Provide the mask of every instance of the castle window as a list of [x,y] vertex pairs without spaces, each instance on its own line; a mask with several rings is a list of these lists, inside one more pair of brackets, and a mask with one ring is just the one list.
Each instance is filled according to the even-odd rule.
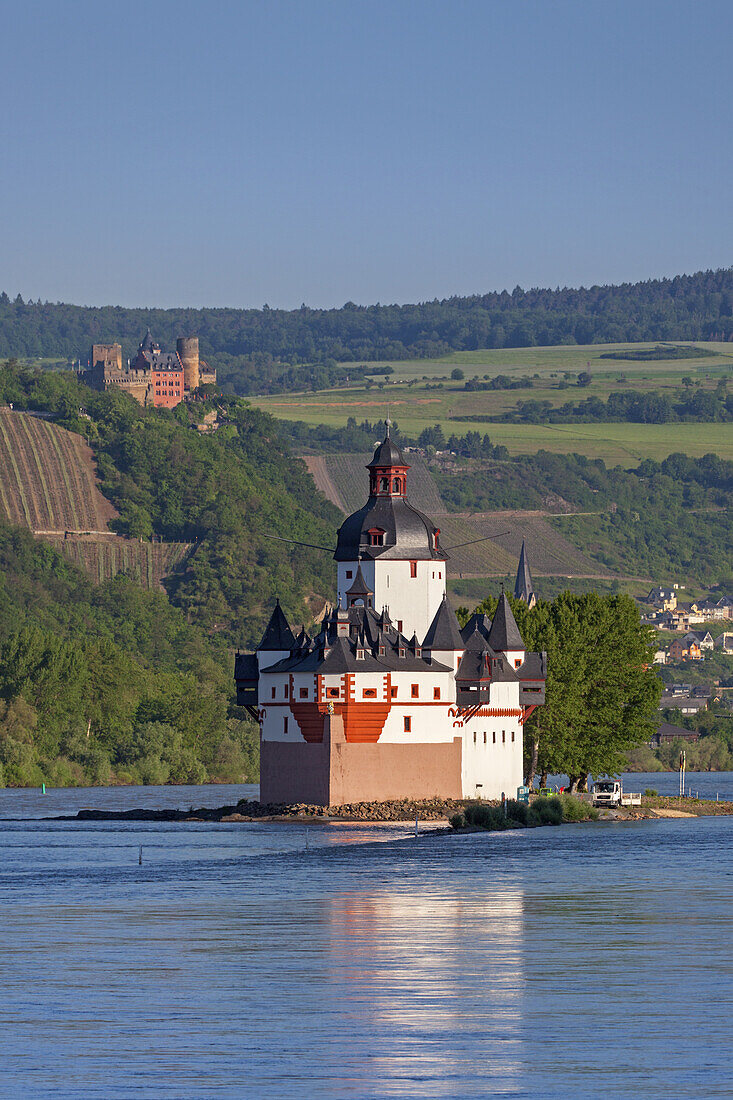
[[483,737],[483,743],[486,744],[487,742],[487,735],[485,731],[484,730]]
[[474,731],[473,736],[473,740],[474,746],[477,742],[477,735],[476,731]]
[[493,732],[492,737],[492,743],[495,744],[496,744],[496,732]]
[[384,546],[384,531],[380,529],[371,529],[368,533],[370,537],[370,545],[375,546]]
[[514,742],[515,740],[515,733],[516,732],[512,731],[511,736],[511,741]]
[[520,659],[515,659],[515,668],[519,668],[521,664],[522,663]]
[[398,619],[397,624],[397,629],[399,633],[402,633],[403,625],[403,621]]
[[283,732],[286,733],[288,732],[288,717],[284,717],[283,722]]
[[384,646],[380,646],[379,649],[379,655],[381,656],[385,656],[386,652],[386,650]]
[[504,730],[502,730],[502,743],[505,743],[506,741],[506,731]]
[[351,570],[347,570],[345,574],[347,580],[351,580],[353,577],[353,571]]
[[401,658],[405,658],[406,654],[406,652],[405,648],[400,647],[399,650],[399,657]]
[[401,482],[399,478],[395,478],[393,481],[393,492],[397,493],[401,493]]
[[379,483],[380,491],[385,492],[389,491],[389,482],[388,478],[381,478]]
[[433,690],[433,696],[434,700],[439,700],[440,698],[440,687],[434,687]]
[[377,698],[377,692],[376,688],[364,688],[362,693],[364,698]]
[[307,699],[308,695],[308,689],[306,688],[302,688],[301,686],[299,693],[301,699]]
[[391,696],[392,698],[396,698],[398,693],[398,688],[392,685],[391,690]]
[[404,716],[404,732],[411,732],[411,716]]
[[410,561],[410,578],[417,578],[417,561]]
[[419,685],[415,684],[411,684],[411,698],[419,698]]
[[339,687],[328,687],[327,690],[327,697],[332,698],[339,698],[340,692]]
[[364,660],[365,656],[365,653],[363,649],[357,649],[356,654],[357,661],[358,660]]
[[288,685],[286,684],[283,689],[284,698],[288,699],[288,694],[289,688],[288,690]]
[[271,690],[272,698],[273,699],[277,698],[276,697],[276,688],[274,685]]

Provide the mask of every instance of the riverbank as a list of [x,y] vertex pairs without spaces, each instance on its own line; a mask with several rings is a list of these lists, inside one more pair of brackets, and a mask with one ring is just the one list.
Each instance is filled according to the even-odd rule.
[[[475,800],[405,800],[382,802],[370,802],[328,807],[302,803],[287,805],[261,803],[255,800],[243,799],[234,804],[214,808],[206,807],[183,809],[153,809],[141,807],[128,810],[82,809],[72,815],[60,815],[54,820],[77,821],[199,822],[302,822],[315,821],[372,822],[414,822],[416,818],[420,821],[434,823],[445,822],[463,813],[468,806],[476,805]],[[663,796],[643,796],[641,807],[622,807],[598,811],[598,821],[612,821],[650,819],[671,816],[691,816],[733,815],[733,802]],[[566,811],[562,820],[567,822],[583,819]],[[533,797],[532,804],[555,801],[553,796],[547,799]],[[499,802],[481,802],[482,806],[500,808]],[[589,805],[579,799],[573,799],[579,810]]]

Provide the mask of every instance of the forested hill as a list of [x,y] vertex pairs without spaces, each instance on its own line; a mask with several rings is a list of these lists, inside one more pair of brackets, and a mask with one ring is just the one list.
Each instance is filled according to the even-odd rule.
[[322,380],[316,371],[312,380],[316,385],[331,382],[336,360],[359,363],[375,360],[441,356],[455,350],[636,341],[733,339],[733,267],[632,284],[574,289],[532,289],[436,300],[416,304],[359,306],[349,302],[340,309],[322,310],[305,307],[290,311],[275,309],[131,309],[32,302],[0,294],[0,357],[85,357],[92,342],[120,341],[126,356],[132,355],[148,326],[164,347],[173,347],[177,335],[198,333],[203,354],[239,392],[283,388],[307,381],[297,364],[322,364],[327,370]]
[[[340,514],[316,491],[303,463],[291,455],[274,421],[235,398],[216,401],[221,426],[211,434],[195,430],[212,403],[183,404],[172,410],[144,409],[120,389],[99,394],[86,388],[71,373],[36,370],[0,363],[0,405],[13,403],[16,418],[20,409],[40,412],[55,424],[89,437],[103,491],[118,513],[109,526],[134,539],[148,540],[153,536],[194,544],[184,566],[166,579],[166,591],[146,591],[124,575],[95,585],[51,545],[0,518],[0,786],[80,783],[250,781],[257,778],[257,730],[233,704],[231,646],[259,641],[277,595],[293,624],[310,623],[332,591],[332,555],[266,538],[269,534],[329,546]],[[10,431],[6,441],[12,460],[18,454]],[[71,476],[76,458],[71,450],[64,456]]]
[[[172,410],[144,409],[119,389],[98,393],[82,385],[72,373],[33,370],[10,363],[0,366],[0,403],[52,415],[56,424],[89,437],[103,491],[119,513],[109,526],[134,540],[155,537],[194,545],[183,572],[177,572],[166,582],[171,601],[202,629],[233,644],[258,642],[277,595],[288,615],[309,621],[332,591],[332,563],[328,554],[271,540],[270,535],[330,546],[339,512],[315,490],[304,463],[291,454],[274,420],[235,398],[218,400],[216,410],[223,424],[211,434],[193,430],[211,404],[183,404]],[[82,404],[87,414],[78,417]]]

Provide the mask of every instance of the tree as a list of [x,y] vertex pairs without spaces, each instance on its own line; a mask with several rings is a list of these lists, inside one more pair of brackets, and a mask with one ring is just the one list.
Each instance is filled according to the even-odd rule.
[[578,386],[585,387],[591,384],[592,380],[592,375],[587,371],[583,371],[578,374],[577,379]]
[[465,377],[464,371],[459,368],[454,368],[451,373],[451,379],[458,381],[463,380]]
[[[546,702],[530,718],[525,727],[525,765],[528,778],[533,779],[536,771],[568,774],[572,792],[584,786],[587,775],[613,774],[625,765],[624,751],[649,740],[656,726],[661,683],[652,667],[653,650],[652,629],[641,624],[638,608],[630,597],[590,593],[578,596],[566,591],[551,602],[540,600],[530,611],[523,602],[511,601],[515,617],[528,651],[547,652]],[[486,600],[477,610],[493,615],[496,601]]]

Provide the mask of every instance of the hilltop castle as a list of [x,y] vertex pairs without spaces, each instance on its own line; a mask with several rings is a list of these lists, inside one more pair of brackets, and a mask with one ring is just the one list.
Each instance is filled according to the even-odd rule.
[[134,359],[123,366],[122,349],[120,343],[92,345],[88,370],[82,373],[83,380],[94,389],[104,390],[112,386],[122,387],[143,405],[172,408],[201,385],[216,382],[216,372],[199,359],[199,342],[196,336],[178,338],[176,352],[163,352],[148,330]]
[[[446,596],[446,554],[439,542],[440,530],[407,500],[408,464],[390,436],[388,423],[386,436],[369,463],[369,496],[365,505],[346,519],[338,531],[336,551],[338,603],[313,639],[302,629],[295,637],[278,602],[255,654],[237,654],[235,664],[238,703],[250,710],[260,723],[260,799],[267,803],[305,802],[325,805],[404,798],[514,796],[523,779],[522,723],[544,699],[546,656],[527,652],[503,590],[493,620],[475,614],[462,631]],[[533,596],[525,550],[521,584]]]

